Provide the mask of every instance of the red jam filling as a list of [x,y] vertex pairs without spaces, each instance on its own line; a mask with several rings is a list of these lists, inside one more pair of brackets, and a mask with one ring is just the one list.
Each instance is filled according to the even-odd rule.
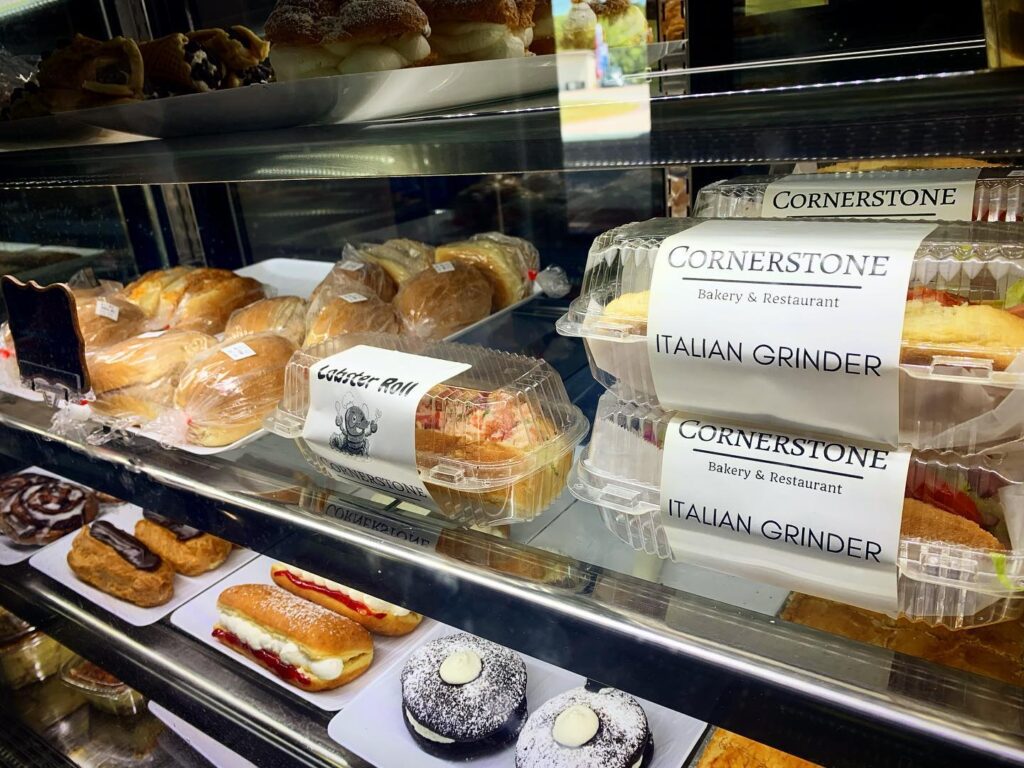
[[289,571],[282,571],[288,580],[300,588],[317,592],[328,596],[361,615],[381,619],[386,617],[387,613],[373,613],[366,605],[355,600],[343,593],[302,579]]
[[239,636],[218,627],[213,630],[214,637],[236,648],[244,650],[255,657],[279,677],[287,681],[291,681],[306,685],[310,684],[311,680],[296,667],[282,661],[277,655],[265,650],[255,650],[240,640]]

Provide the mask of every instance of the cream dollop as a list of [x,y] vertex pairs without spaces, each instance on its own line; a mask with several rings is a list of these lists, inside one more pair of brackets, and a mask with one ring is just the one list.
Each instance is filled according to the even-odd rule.
[[582,704],[574,704],[562,712],[555,718],[552,729],[552,736],[557,743],[563,746],[573,748],[582,746],[590,741],[597,733],[600,723],[599,719],[594,711]]
[[451,654],[440,664],[439,675],[443,681],[451,685],[464,685],[478,678],[482,670],[482,662],[480,658],[475,652],[468,650],[462,650]]

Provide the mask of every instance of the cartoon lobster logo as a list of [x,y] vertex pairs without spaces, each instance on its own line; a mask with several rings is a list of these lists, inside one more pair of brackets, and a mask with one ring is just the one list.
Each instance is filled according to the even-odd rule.
[[377,432],[378,424],[382,414],[378,409],[373,419],[369,420],[366,413],[367,407],[347,401],[344,403],[336,401],[336,417],[335,422],[339,431],[331,436],[330,444],[333,449],[346,454],[356,456],[369,456],[369,436]]

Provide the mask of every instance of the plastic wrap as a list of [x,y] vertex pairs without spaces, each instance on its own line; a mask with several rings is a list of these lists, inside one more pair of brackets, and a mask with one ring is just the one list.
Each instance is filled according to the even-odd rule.
[[[935,539],[927,533],[935,527],[905,520],[898,555],[898,615],[956,629],[993,623],[1020,617],[1024,608],[1024,451],[989,458],[923,450],[912,455],[905,496],[972,522],[974,547]],[[599,401],[591,441],[574,468],[569,488],[575,496],[598,506],[608,529],[635,549],[669,559],[676,558],[673,542],[679,530],[663,525],[660,493],[665,432],[673,415],[654,407],[623,403],[607,392]],[[936,527],[936,534],[948,535]]]
[[435,252],[436,263],[455,261],[474,266],[482,271],[493,287],[492,311],[500,310],[530,295],[532,282],[539,270],[539,253],[528,241],[494,232],[475,235],[468,240],[439,246]]
[[268,332],[278,333],[297,345],[301,344],[305,335],[306,314],[308,306],[304,299],[294,296],[281,296],[257,301],[232,313],[224,330],[224,339],[238,339],[255,333]]
[[290,341],[276,334],[264,333],[246,337],[242,340],[226,340],[207,350],[184,369],[174,396],[175,413],[169,412],[164,424],[151,423],[150,428],[161,431],[168,443],[188,442],[204,446],[228,445],[259,429],[263,420],[277,404],[283,393],[285,367],[296,347]]
[[213,337],[196,331],[171,330],[164,332],[152,332],[129,339],[88,355],[87,360],[95,400],[92,404],[94,413],[115,423],[137,425],[154,419],[173,405],[174,393],[184,368],[198,356],[218,343]]
[[367,259],[347,245],[343,252],[343,257],[313,291],[309,299],[311,313],[319,302],[331,297],[339,296],[350,291],[353,285],[358,285],[373,292],[384,301],[391,301],[395,296],[397,289],[395,282],[388,273],[378,263]]
[[64,683],[79,692],[89,704],[98,709],[119,716],[131,716],[143,711],[145,705],[142,695],[96,665],[83,659],[72,659],[64,665],[61,671],[61,678]]
[[441,263],[421,272],[402,286],[394,301],[394,305],[405,333],[421,339],[440,340],[488,316],[491,311],[493,292],[492,284],[478,268],[456,260],[450,268]]
[[113,295],[106,296],[76,297],[75,302],[79,328],[86,352],[106,347],[142,333],[146,327],[146,317],[136,306],[125,300]]
[[339,296],[328,296],[324,293],[317,301],[317,313],[309,321],[308,329],[303,344],[304,348],[313,346],[333,337],[355,332],[376,332],[394,334],[400,333],[401,327],[395,309],[390,303],[384,301],[363,286],[352,286],[350,291]]
[[[137,305],[147,317],[154,318],[158,315],[160,308],[160,303],[164,290],[189,273],[193,272],[196,268],[185,266],[149,271],[125,286],[121,293],[123,298]],[[172,308],[168,306],[165,311],[169,320],[169,315]]]
[[468,369],[432,389],[419,400],[415,418],[416,470],[441,514],[464,525],[527,521],[542,513],[562,491],[574,449],[586,434],[587,420],[570,402],[558,373],[544,361],[473,346],[373,334],[351,334],[296,353],[288,367],[284,400],[267,427],[281,436],[294,438],[307,461],[322,474],[338,478],[330,463],[311,450],[301,434],[309,410],[310,368],[321,360],[360,345],[471,365]]
[[[757,218],[761,216],[764,196],[769,184],[780,181],[785,176],[747,176],[713,183],[701,189],[694,207],[693,217],[722,218]],[[975,183],[973,211],[971,217],[972,221],[1024,221],[1024,176],[1012,176],[1010,170],[986,170]],[[834,179],[837,186],[847,181],[861,183],[868,181],[888,182],[905,178],[928,179],[928,171],[876,171],[863,173],[822,174],[814,178]]]
[[[1024,242],[1015,226],[1000,223],[938,224],[918,248],[911,273],[900,363],[900,443],[920,448],[973,450],[1000,445],[1024,437]],[[647,312],[654,263],[663,240],[700,223],[692,219],[656,219],[622,226],[599,237],[591,248],[580,294],[556,325],[562,334],[584,338],[594,377],[623,399],[658,406],[648,351]],[[937,336],[934,342],[927,337],[931,320],[951,309],[963,338]],[[887,222],[862,222],[859,226],[885,228]]]
[[9,689],[18,689],[35,682],[42,681],[57,673],[65,662],[74,657],[73,653],[48,636],[14,617],[16,624],[6,622],[8,627],[0,632],[0,682]]
[[181,330],[193,330],[211,334],[222,333],[230,316],[234,311],[267,297],[266,287],[252,278],[242,277],[223,270],[207,270],[199,269],[186,276],[187,285],[176,303],[168,321],[169,327]]
[[0,326],[0,387],[11,388],[20,386],[20,375],[17,362],[16,350],[8,322],[2,322]]
[[414,276],[434,263],[434,248],[424,243],[403,239],[394,239],[381,244],[366,243],[353,245],[346,245],[343,251],[343,259],[354,254],[368,261],[374,262],[384,269],[398,287]]

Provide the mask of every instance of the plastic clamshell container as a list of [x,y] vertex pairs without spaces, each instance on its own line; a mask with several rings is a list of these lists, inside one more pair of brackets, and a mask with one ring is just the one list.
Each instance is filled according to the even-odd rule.
[[[786,176],[756,176],[752,175],[714,182],[700,190],[692,214],[699,218],[761,218],[764,195],[768,185],[783,180]],[[975,183],[972,221],[1015,222],[1024,221],[1024,174],[1014,177],[1010,169],[986,169]],[[813,177],[823,182],[834,182],[838,188],[846,182],[893,181],[908,177],[908,172],[896,171],[872,171],[859,173],[818,174]],[[929,171],[911,171],[914,178],[927,179]]]
[[59,643],[47,635],[25,624],[23,628],[0,637],[0,684],[11,689],[18,689],[35,682],[42,681],[59,672],[63,663],[67,661],[73,654]]
[[[673,415],[659,408],[623,403],[607,392],[599,401],[591,442],[583,451],[570,476],[569,488],[575,497],[598,506],[608,530],[635,549],[676,561],[673,541],[676,531],[663,524],[661,513],[661,482],[664,436]],[[1018,618],[1024,613],[1024,551],[979,549],[941,541],[901,538],[898,556],[898,616],[956,629],[980,626]],[[965,456],[949,452],[915,451],[912,455],[907,489],[917,498],[926,493],[934,501],[945,487],[967,495],[978,511],[986,529],[1003,539],[1024,539],[1024,451],[1000,456]]]
[[[980,347],[965,338],[962,343],[944,343],[941,349],[902,343],[900,371],[900,444],[921,448],[968,451],[1006,444],[1024,437],[1024,346]],[[697,219],[654,219],[620,226],[601,235],[591,246],[580,295],[555,325],[564,336],[583,337],[594,377],[622,400],[660,407],[653,379],[648,350],[646,310],[656,257],[663,240],[702,223]],[[974,304],[1003,308],[1012,285],[1024,290],[1024,237],[1017,225],[1001,223],[941,223],[926,237],[915,255],[908,292],[917,289],[928,295],[934,290]],[[607,313],[606,306],[625,296],[631,305],[626,313]],[[887,227],[888,221],[859,221],[858,227]],[[1024,302],[1017,315],[1024,330]]]
[[[579,409],[571,404],[559,374],[542,360],[454,342],[434,342],[374,333],[353,333],[295,352],[286,370],[285,393],[277,412],[267,419],[266,428],[279,435],[295,439],[301,453],[313,467],[326,476],[352,483],[351,479],[334,473],[328,463],[310,448],[301,435],[309,407],[309,371],[318,361],[360,345],[468,364],[472,367],[429,391],[418,403],[416,419],[416,469],[441,515],[462,525],[490,525],[529,521],[544,511],[565,488],[573,452],[588,431],[588,422]],[[438,433],[435,440],[423,439],[430,430]]]
[[68,686],[78,691],[90,705],[98,709],[115,715],[129,717],[137,714],[145,709],[144,699],[142,695],[124,683],[114,678],[89,662],[77,657],[66,663],[61,670],[61,679]]

